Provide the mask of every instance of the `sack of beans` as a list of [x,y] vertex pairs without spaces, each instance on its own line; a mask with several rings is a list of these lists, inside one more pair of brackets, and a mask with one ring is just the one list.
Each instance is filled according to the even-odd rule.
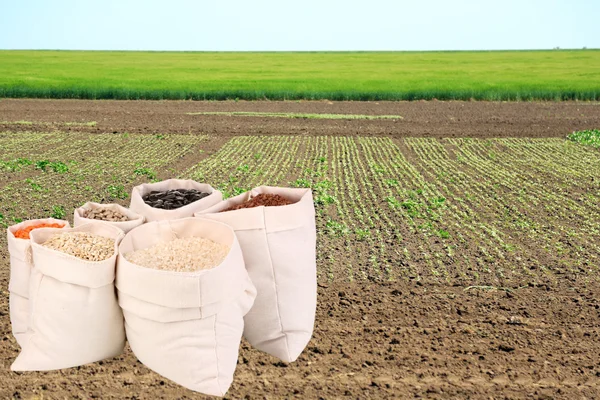
[[30,232],[33,261],[29,289],[29,326],[21,352],[11,367],[14,371],[41,371],[74,367],[119,355],[123,351],[125,340],[123,317],[117,301],[114,284],[118,245],[125,234],[118,228],[97,222],[92,222],[76,228],[41,228]]
[[222,195],[220,191],[213,189],[210,185],[196,182],[191,180],[186,180],[170,179],[158,183],[144,184],[134,187],[132,192],[130,210],[144,216],[147,222],[161,220],[169,220],[192,217],[194,213],[205,209],[223,200]]
[[100,204],[92,202],[88,202],[81,207],[76,209],[74,213],[74,226],[76,227],[94,221],[99,221],[119,228],[125,233],[144,223],[145,219],[143,216],[117,204]]
[[120,245],[116,284],[120,305],[123,310],[128,341],[136,357],[150,369],[189,389],[210,395],[223,396],[232,383],[244,324],[243,317],[253,304],[256,291],[245,269],[241,250],[233,230],[222,223],[194,218],[146,223],[129,232]]
[[315,319],[317,292],[316,269],[316,233],[314,204],[311,190],[262,186],[229,199],[195,215],[199,217],[223,222],[233,228],[241,246],[247,271],[258,292],[254,306],[245,317],[244,337],[255,347],[287,362],[292,362],[299,356],[311,338]]
[[50,218],[44,219],[30,220],[11,226],[7,230],[7,239],[10,258],[9,304],[12,332],[19,345],[23,346],[24,338],[28,328],[29,304],[29,287],[30,275],[32,267],[30,233],[35,229],[46,227],[65,228],[69,228],[69,222]]

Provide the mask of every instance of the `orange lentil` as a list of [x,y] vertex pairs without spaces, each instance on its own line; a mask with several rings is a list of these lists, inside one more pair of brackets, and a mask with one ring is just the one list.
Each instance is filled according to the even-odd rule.
[[66,225],[63,224],[51,223],[39,223],[41,224],[37,224],[29,226],[25,228],[20,229],[14,233],[14,237],[21,239],[30,239],[30,232],[35,229],[42,228],[62,228]]

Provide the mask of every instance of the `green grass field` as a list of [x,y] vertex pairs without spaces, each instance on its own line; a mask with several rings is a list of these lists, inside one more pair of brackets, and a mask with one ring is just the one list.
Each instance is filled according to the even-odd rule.
[[0,51],[0,97],[82,98],[89,99],[266,99],[397,100],[440,99],[517,100],[600,100],[600,50],[561,50],[557,51],[404,52],[280,53],[131,52],[29,51]]

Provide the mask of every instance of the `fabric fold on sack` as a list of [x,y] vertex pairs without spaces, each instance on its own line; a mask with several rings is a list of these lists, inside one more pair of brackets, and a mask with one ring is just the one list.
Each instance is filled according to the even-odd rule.
[[[131,199],[130,210],[145,217],[147,222],[163,220],[169,220],[193,217],[194,213],[202,210],[222,201],[222,196],[221,192],[211,187],[210,185],[189,180],[171,179],[156,183],[143,184],[133,188]],[[143,196],[153,191],[166,191],[176,189],[194,189],[206,193],[210,193],[210,195],[201,199],[179,208],[170,210],[154,208],[144,202]]]
[[31,270],[33,267],[33,262],[31,252],[31,240],[19,238],[15,237],[15,233],[22,229],[43,224],[62,224],[65,228],[69,228],[70,226],[68,221],[50,218],[42,219],[30,220],[8,227],[7,232],[7,240],[10,259],[9,301],[10,317],[12,332],[18,343],[22,348],[28,327],[29,313],[29,286]]
[[[312,337],[316,311],[317,291],[316,268],[316,233],[315,212],[311,189],[262,186],[224,201],[195,214],[196,217],[222,222],[232,227],[239,241],[248,273],[257,290],[257,297],[251,310],[244,318],[245,324],[244,335],[251,345],[286,362],[295,361],[302,352]],[[280,206],[246,208],[230,211],[223,211],[247,201],[260,194],[277,194],[290,200],[292,204]]]
[[[243,318],[254,302],[256,291],[246,271],[238,241],[231,228],[218,222],[189,218],[174,220],[158,221],[145,224],[129,232],[120,245],[116,284],[118,291],[119,303],[123,310],[128,341],[136,357],[149,368],[169,379],[189,389],[210,395],[224,396],[233,381],[244,323]],[[199,237],[231,247],[228,253],[220,264],[210,268],[192,272],[182,272],[166,269],[154,269],[132,263],[126,258],[127,254],[177,239]]]
[[[138,226],[143,224],[145,220],[145,217],[117,204],[101,204],[93,202],[87,202],[81,207],[76,209],[74,213],[74,227],[77,227],[86,223],[93,222],[99,222],[117,227],[126,233]],[[89,209],[104,208],[118,212],[128,217],[128,221],[117,222],[113,221],[105,221],[86,218],[84,213]]]
[[[33,259],[29,289],[30,296],[29,313],[29,325],[22,351],[10,368],[15,371],[42,371],[74,367],[116,356],[122,353],[125,343],[125,333],[122,313],[117,301],[114,284],[118,246],[124,235],[120,229],[100,222],[91,222],[75,228],[62,229],[50,228],[35,229],[31,234],[31,243]],[[44,246],[47,240],[57,234],[68,232],[84,232],[110,239],[114,242],[113,254],[107,259],[100,261],[88,261]]]

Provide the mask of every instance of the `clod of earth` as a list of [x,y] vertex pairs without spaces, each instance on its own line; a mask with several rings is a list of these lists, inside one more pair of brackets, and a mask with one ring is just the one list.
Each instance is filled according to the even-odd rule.
[[90,209],[85,211],[83,216],[86,218],[91,219],[113,222],[124,222],[129,221],[129,218],[125,215],[118,211],[106,208],[96,208]]
[[201,192],[194,189],[172,189],[174,190],[162,191],[153,191],[143,196],[143,199],[146,204],[154,208],[169,210],[177,209],[202,199],[210,195],[210,193]]
[[500,344],[499,346],[499,350],[506,352],[511,352],[515,350],[515,347],[508,345],[504,344]]
[[41,224],[32,225],[25,228],[20,229],[14,233],[15,238],[24,239],[30,239],[30,232],[35,229],[42,228],[63,228],[65,224],[50,223],[52,224],[46,223],[39,223]]
[[275,206],[280,206],[293,204],[293,202],[289,200],[282,196],[275,194],[260,194],[245,202],[231,207],[227,209],[222,211],[223,212],[231,211],[236,210],[247,208],[252,208],[260,206],[264,206],[268,207]]
[[111,257],[114,253],[115,240],[86,232],[66,232],[54,235],[44,242],[42,246],[68,254],[87,261],[103,261]]

